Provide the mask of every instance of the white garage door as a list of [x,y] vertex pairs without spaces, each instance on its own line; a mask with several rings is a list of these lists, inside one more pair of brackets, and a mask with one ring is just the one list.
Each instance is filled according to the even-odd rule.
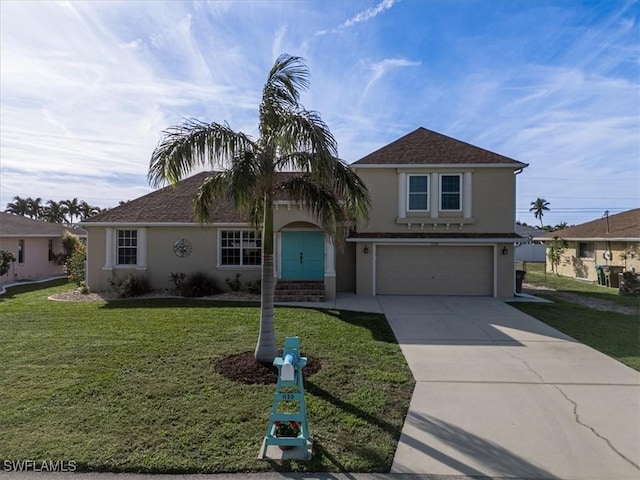
[[456,246],[376,246],[376,294],[438,295],[462,295],[491,296],[493,292],[493,248],[485,246],[480,247]]

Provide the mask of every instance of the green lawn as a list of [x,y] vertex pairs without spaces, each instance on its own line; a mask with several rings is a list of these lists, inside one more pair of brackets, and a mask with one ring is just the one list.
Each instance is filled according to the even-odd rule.
[[542,286],[560,291],[564,291],[576,293],[592,297],[599,298],[614,302],[620,305],[640,307],[640,297],[622,296],[618,294],[618,289],[599,285],[595,283],[577,280],[566,277],[559,276],[554,273],[544,272],[544,264],[538,263],[527,263],[524,267],[526,274],[523,282],[538,286]]
[[[553,304],[529,303],[515,303],[511,305],[565,333],[579,341],[596,349],[635,369],[640,371],[640,317],[636,315],[626,315],[609,311],[601,311],[541,294],[542,297],[552,300]],[[545,275],[543,265],[535,264],[526,264],[525,282],[575,294],[598,298],[620,305],[640,308],[639,298],[619,296],[617,289],[608,288],[594,284],[558,276],[549,272]]]
[[286,335],[300,335],[302,350],[322,361],[323,368],[305,381],[310,433],[315,441],[312,461],[271,464],[256,459],[266,429],[275,385],[250,386],[234,383],[217,374],[212,363],[225,356],[253,350],[257,336],[259,313],[257,306],[190,300],[133,300],[104,303],[64,303],[45,300],[49,294],[71,288],[68,284],[50,287],[14,287],[0,299],[0,461],[29,459],[75,461],[81,470],[149,472],[237,472],[270,470],[297,471],[363,471],[382,472],[389,471],[415,382],[384,316],[375,314],[277,307],[276,330],[279,346]]

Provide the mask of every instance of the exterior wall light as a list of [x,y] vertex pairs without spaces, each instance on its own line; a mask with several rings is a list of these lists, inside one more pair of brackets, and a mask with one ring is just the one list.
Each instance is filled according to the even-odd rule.
[[504,248],[503,246],[502,253],[503,255],[507,255],[508,254],[508,250],[506,246]]
[[364,254],[368,254],[369,253],[369,249],[366,245],[363,250]]

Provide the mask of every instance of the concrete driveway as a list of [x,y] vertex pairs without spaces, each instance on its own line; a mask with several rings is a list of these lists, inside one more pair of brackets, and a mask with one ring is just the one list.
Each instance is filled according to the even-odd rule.
[[639,479],[640,472],[640,374],[496,299],[489,298],[379,296],[378,300],[400,344],[417,383],[391,472],[401,473],[556,479]]

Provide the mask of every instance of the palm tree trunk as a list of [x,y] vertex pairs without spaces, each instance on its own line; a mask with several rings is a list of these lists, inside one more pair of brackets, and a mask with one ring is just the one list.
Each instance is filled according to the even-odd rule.
[[262,246],[263,250],[262,261],[261,296],[261,314],[259,335],[255,351],[255,359],[260,362],[265,363],[272,363],[277,354],[278,350],[275,338],[274,325],[274,297],[275,285],[273,261],[274,246],[273,241],[273,203],[271,197],[267,196],[264,203],[264,217],[262,241]]

